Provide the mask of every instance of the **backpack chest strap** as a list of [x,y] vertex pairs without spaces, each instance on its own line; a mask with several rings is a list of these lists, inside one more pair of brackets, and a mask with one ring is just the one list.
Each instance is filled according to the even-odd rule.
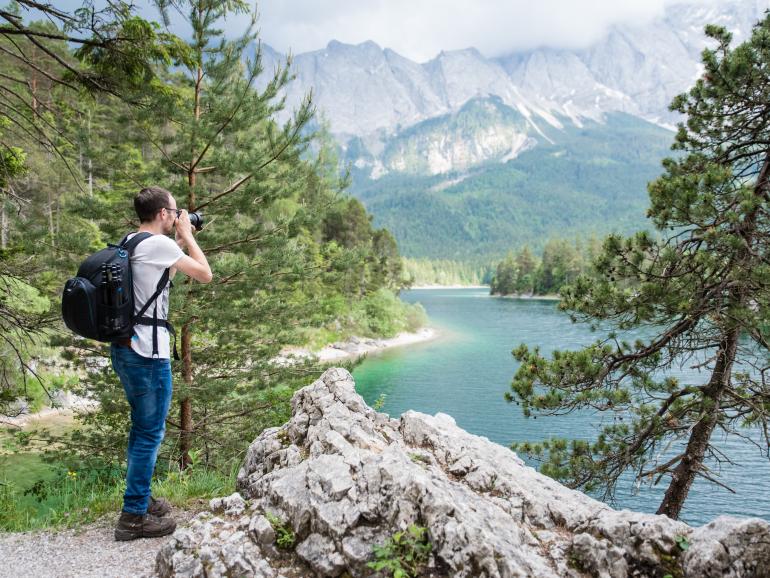
[[157,327],[160,326],[165,327],[170,334],[174,337],[173,349],[174,359],[178,361],[180,358],[177,349],[177,341],[176,332],[172,324],[168,320],[162,319],[157,319],[157,317],[137,317],[133,321],[134,325],[138,325],[153,326],[153,356],[158,355]]

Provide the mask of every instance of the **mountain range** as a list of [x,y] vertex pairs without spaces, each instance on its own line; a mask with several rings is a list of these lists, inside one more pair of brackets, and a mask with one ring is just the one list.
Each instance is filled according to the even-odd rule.
[[[617,196],[633,201],[618,212],[593,218],[591,213],[569,230],[603,232],[644,225],[645,183],[660,172],[660,160],[666,155],[678,117],[667,108],[674,96],[687,90],[701,73],[700,54],[709,41],[703,32],[705,24],[719,24],[733,33],[735,42],[745,39],[769,5],[761,0],[727,0],[710,2],[669,4],[662,16],[650,22],[612,26],[598,42],[577,50],[546,48],[490,57],[473,48],[443,52],[428,62],[418,63],[370,41],[355,45],[332,41],[324,49],[295,55],[291,66],[296,77],[285,92],[289,111],[311,89],[318,110],[338,144],[343,160],[353,167],[353,194],[362,199],[379,224],[392,227],[405,255],[456,258],[499,254],[504,248],[505,234],[467,214],[467,199],[483,202],[488,194],[469,186],[485,174],[495,174],[493,180],[502,185],[501,174],[529,167],[541,187],[570,191],[571,202],[589,205],[601,196],[608,165],[633,178],[618,178],[616,185],[625,188]],[[539,192],[515,188],[519,199],[527,198],[527,214],[539,217],[509,229],[510,247],[527,239],[536,248],[544,237],[563,231]],[[580,162],[588,175],[580,183],[552,181],[533,160],[559,153],[556,164]],[[476,233],[473,239],[455,237],[456,242],[436,244],[431,231],[447,228],[447,221],[436,214],[450,215]],[[601,149],[602,138],[619,146],[593,159],[569,147],[582,146],[590,150]],[[263,61],[267,71],[285,60],[285,56],[263,45]],[[408,231],[426,230],[426,243],[410,243]],[[498,202],[518,205],[501,191],[513,188],[507,185],[493,192]],[[571,170],[548,163],[554,178],[565,178]],[[630,159],[622,142],[632,139],[639,156]],[[408,212],[394,210],[394,197],[410,205]],[[447,200],[448,190],[460,195]],[[520,188],[533,180],[518,180]],[[617,139],[619,126],[625,141]],[[399,197],[392,188],[398,182]]]

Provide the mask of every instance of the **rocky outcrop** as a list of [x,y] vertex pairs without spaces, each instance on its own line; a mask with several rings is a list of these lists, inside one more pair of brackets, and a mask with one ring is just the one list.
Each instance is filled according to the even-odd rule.
[[473,99],[468,102],[457,112],[418,124],[391,141],[383,156],[385,168],[403,173],[436,175],[454,170],[463,171],[490,161],[510,160],[536,145],[536,140],[529,135],[528,121],[521,113],[506,106],[498,96]]
[[372,576],[373,546],[386,544],[394,534],[411,526],[426,527],[431,550],[421,571],[425,576],[490,577],[664,576],[687,577],[715,576],[750,577],[770,576],[770,525],[760,520],[722,517],[697,530],[667,517],[615,510],[579,492],[571,490],[525,465],[511,450],[459,429],[451,417],[441,414],[431,416],[409,411],[397,421],[368,407],[356,392],[350,373],[339,368],[327,370],[315,383],[298,391],[292,400],[293,416],[283,427],[266,430],[252,443],[238,478],[239,494],[211,501],[212,512],[199,515],[189,527],[180,529],[158,555],[157,570],[160,577],[278,576]]

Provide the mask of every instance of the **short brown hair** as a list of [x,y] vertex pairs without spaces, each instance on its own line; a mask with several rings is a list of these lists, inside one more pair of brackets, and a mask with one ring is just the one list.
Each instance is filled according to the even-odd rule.
[[170,192],[158,186],[152,186],[141,189],[134,198],[134,207],[138,217],[142,223],[153,221],[157,213],[164,208],[168,208],[171,196]]

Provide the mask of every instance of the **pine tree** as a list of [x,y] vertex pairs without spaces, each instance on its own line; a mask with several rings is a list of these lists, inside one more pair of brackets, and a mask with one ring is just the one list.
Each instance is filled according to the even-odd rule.
[[490,293],[494,295],[496,294],[505,295],[514,294],[516,291],[516,284],[518,276],[518,270],[515,257],[513,252],[509,252],[503,260],[499,262],[496,268],[495,274],[491,282]]
[[[93,95],[106,94],[136,105],[148,102],[151,92],[147,89],[157,84],[156,65],[167,65],[185,60],[184,46],[176,36],[158,30],[158,25],[137,16],[131,3],[118,0],[99,8],[88,2],[71,12],[57,8],[52,4],[28,0],[13,0],[8,6],[0,8],[0,77],[2,81],[0,92],[0,112],[11,124],[8,136],[20,140],[28,140],[54,150],[63,162],[67,162],[67,155],[57,147],[56,139],[66,136],[54,123],[55,116],[69,113],[73,108],[70,98],[84,90]],[[49,98],[57,88],[57,99]],[[28,24],[29,17],[40,19]]]
[[[770,221],[768,211],[770,199],[770,15],[756,25],[749,40],[732,49],[730,32],[712,25],[705,32],[718,46],[703,52],[704,74],[690,91],[676,98],[671,108],[686,115],[686,123],[680,124],[673,148],[680,154],[663,162],[664,174],[649,186],[651,205],[648,214],[657,229],[657,236],[643,231],[628,239],[610,235],[595,263],[600,278],[582,277],[564,291],[561,306],[573,317],[613,331],[581,351],[557,351],[547,360],[536,347],[519,346],[513,353],[521,364],[513,380],[511,400],[519,400],[526,414],[559,415],[582,409],[612,413],[617,420],[604,426],[594,442],[553,440],[540,444],[519,444],[518,449],[547,454],[544,470],[576,487],[605,490],[610,497],[621,474],[630,469],[639,480],[671,479],[658,512],[677,519],[696,476],[721,484],[709,464],[731,462],[711,441],[715,429],[729,436],[762,437],[761,447],[767,450],[770,389],[764,379],[768,346],[767,322],[770,309]],[[699,366],[704,380],[681,381],[666,375],[667,370],[686,364]],[[622,340],[622,331],[643,327],[656,332],[651,339]]]
[[542,261],[537,275],[536,290],[537,294],[545,294],[556,293],[563,286],[573,282],[581,272],[583,267],[582,258],[576,246],[563,239],[551,239],[546,242],[543,252]]
[[178,5],[192,29],[188,67],[170,78],[171,96],[137,117],[148,139],[159,153],[164,184],[175,194],[179,208],[204,212],[208,224],[197,238],[215,272],[215,282],[205,287],[188,280],[177,285],[172,298],[172,320],[179,329],[182,379],[177,381],[179,452],[181,467],[188,467],[193,444],[210,454],[228,442],[237,443],[258,433],[258,422],[246,417],[266,408],[256,400],[260,390],[282,383],[290,372],[271,367],[269,359],[277,355],[281,345],[293,342],[303,319],[309,316],[296,288],[311,273],[310,240],[302,240],[301,225],[307,218],[303,195],[312,169],[300,158],[307,138],[302,134],[313,112],[308,98],[282,128],[273,119],[283,106],[279,94],[289,81],[288,63],[276,71],[261,90],[257,82],[263,71],[252,15],[251,24],[241,36],[230,41],[218,27],[226,16],[249,15],[248,3],[239,1],[195,0]]
[[[93,225],[74,215],[62,225],[61,215],[75,188],[85,193],[83,174],[78,169],[77,157],[78,137],[72,129],[77,118],[103,98],[138,104],[150,97],[157,64],[167,65],[184,57],[179,40],[136,15],[132,4],[116,1],[98,9],[88,1],[74,11],[61,10],[50,3],[16,0],[0,8],[0,329],[0,384],[7,401],[24,394],[29,373],[37,377],[29,363],[29,347],[40,343],[58,315],[49,307],[61,289],[57,273],[74,262],[67,242],[72,241],[85,253],[99,236]],[[8,410],[8,405],[0,403],[0,415]],[[30,23],[30,17],[42,19]]]
[[517,277],[515,288],[517,293],[534,293],[535,277],[537,269],[537,262],[528,245],[525,245],[519,252],[516,257]]

